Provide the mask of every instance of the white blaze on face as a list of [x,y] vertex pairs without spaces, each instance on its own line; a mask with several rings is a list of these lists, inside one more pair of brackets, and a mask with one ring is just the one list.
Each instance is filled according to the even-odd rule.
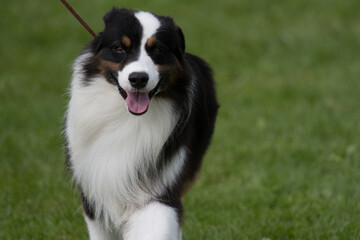
[[140,52],[139,57],[136,61],[132,62],[126,66],[123,70],[118,72],[118,80],[121,87],[126,91],[130,92],[135,90],[131,85],[128,78],[131,73],[136,72],[145,72],[149,75],[149,79],[147,84],[142,91],[148,92],[154,89],[158,83],[159,79],[159,74],[157,70],[156,66],[150,57],[145,50],[145,46],[148,39],[155,34],[157,30],[160,26],[160,22],[153,14],[146,12],[138,12],[134,15],[139,21],[142,27],[142,31],[143,33],[140,46]]

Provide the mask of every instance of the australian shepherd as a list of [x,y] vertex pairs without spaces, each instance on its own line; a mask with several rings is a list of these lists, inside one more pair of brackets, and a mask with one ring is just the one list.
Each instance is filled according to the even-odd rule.
[[73,66],[73,75],[71,85],[71,97],[66,115],[65,130],[67,163],[81,195],[84,215],[91,240],[123,239],[128,240],[181,240],[180,228],[183,214],[182,198],[194,181],[201,165],[201,161],[212,137],[218,106],[215,94],[212,72],[206,62],[195,56],[185,52],[185,42],[183,32],[170,17],[159,16],[152,13],[114,8],[104,16],[105,29],[94,38],[77,58]]

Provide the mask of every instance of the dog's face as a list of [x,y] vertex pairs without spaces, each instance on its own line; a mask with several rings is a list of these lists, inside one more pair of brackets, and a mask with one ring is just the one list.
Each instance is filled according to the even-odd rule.
[[185,47],[184,37],[180,28],[176,26],[171,18],[158,16],[145,12],[138,12],[125,9],[113,9],[104,16],[105,29],[90,45],[91,50],[95,54],[87,70],[87,74],[101,74],[111,83],[118,87],[120,93],[126,102],[129,110],[132,114],[139,115],[143,114],[147,111],[152,97],[165,91],[177,80],[181,74]]

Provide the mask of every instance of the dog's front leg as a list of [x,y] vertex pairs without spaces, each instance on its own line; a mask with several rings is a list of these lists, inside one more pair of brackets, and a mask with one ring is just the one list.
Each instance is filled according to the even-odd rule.
[[181,240],[181,234],[180,225],[178,219],[178,215],[175,209],[160,203],[156,202],[152,202],[145,207],[139,210],[134,213],[126,224],[124,234],[124,239],[127,240]]
[[119,238],[117,234],[105,228],[105,226],[97,220],[95,219],[91,219],[85,214],[84,213],[85,222],[86,220],[90,240],[119,240]]

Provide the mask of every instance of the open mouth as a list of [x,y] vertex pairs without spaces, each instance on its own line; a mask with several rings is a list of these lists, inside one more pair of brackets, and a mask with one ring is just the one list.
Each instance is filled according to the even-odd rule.
[[124,99],[127,104],[129,112],[135,115],[140,115],[144,114],[148,110],[150,102],[153,96],[157,93],[158,87],[157,85],[153,90],[152,90],[148,92],[135,91],[131,92],[129,91],[125,91],[122,87],[118,86],[120,94]]
[[113,81],[117,86],[120,94],[123,98],[127,104],[129,112],[135,115],[141,115],[147,112],[151,100],[153,96],[157,93],[159,88],[160,82],[157,85],[153,90],[147,92],[135,91],[131,92],[129,91],[125,91],[119,84],[117,78],[114,73],[110,72],[110,76]]

